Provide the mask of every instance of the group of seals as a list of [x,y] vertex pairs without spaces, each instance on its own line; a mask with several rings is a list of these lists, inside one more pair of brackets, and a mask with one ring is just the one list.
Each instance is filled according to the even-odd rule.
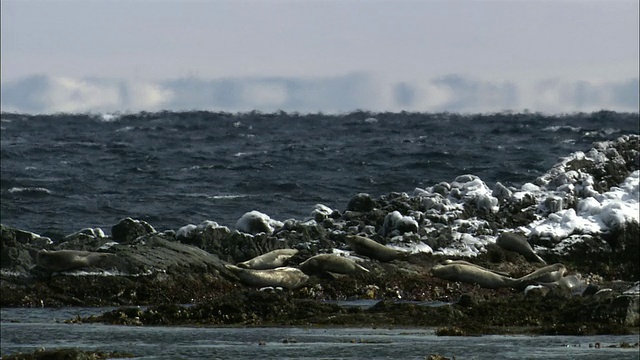
[[107,253],[73,250],[57,250],[59,251],[39,250],[36,256],[36,265],[45,270],[52,272],[59,272],[94,266],[100,263],[104,259],[110,256],[114,256],[115,254]]
[[[521,289],[531,285],[559,286],[566,287],[574,281],[562,281],[568,270],[561,264],[555,264],[543,267],[520,278],[514,278],[507,274],[484,268],[475,264],[460,260],[447,260],[442,264],[433,266],[431,272],[433,276],[447,280],[464,282],[477,284],[482,287],[494,289],[498,288],[509,287]],[[501,234],[496,241],[496,245],[505,250],[516,252],[529,261],[541,263],[546,265],[546,263],[541,257],[536,254],[534,250],[528,242],[525,236],[514,232],[506,232]]]
[[452,281],[457,281],[477,284],[485,288],[494,289],[508,287],[514,287],[519,284],[518,280],[492,271],[473,264],[462,262],[449,262],[451,263],[440,265],[434,265],[431,270],[432,275],[439,278]]
[[443,264],[433,266],[431,270],[432,275],[441,279],[471,283],[480,285],[481,287],[493,289],[508,287],[522,289],[530,285],[542,285],[550,287],[555,287],[570,288],[576,286],[573,278],[565,277],[567,270],[565,266],[559,263],[546,266],[519,278],[514,278],[506,274],[487,269],[478,265],[459,260],[455,261],[448,260]]
[[[279,249],[240,263],[236,266],[230,265],[226,267],[237,275],[244,284],[255,286],[278,286],[288,288],[295,288],[300,286],[308,280],[308,275],[327,273],[350,274],[366,273],[368,269],[345,257],[334,254],[319,254],[309,258],[299,264],[299,268],[292,268],[282,267],[287,260],[299,252],[293,249]],[[447,260],[442,264],[433,266],[431,272],[433,276],[447,280],[478,284],[482,287],[493,289],[508,287],[520,289],[533,284],[561,285],[567,270],[562,264],[555,264],[546,266],[520,278],[513,278],[508,274],[489,269],[461,260]],[[364,256],[383,262],[389,262],[407,256],[408,252],[390,248],[364,236],[354,235],[349,235],[344,238],[346,243],[356,254]],[[534,251],[523,236],[515,233],[503,233],[497,241],[498,245],[507,250],[518,252],[531,261],[546,263]]]
[[[252,286],[277,286],[289,288],[299,287],[308,280],[308,275],[313,275],[329,273],[353,275],[370,272],[369,270],[346,257],[335,254],[319,254],[311,257],[299,264],[299,268],[287,267],[282,267],[289,259],[299,252],[294,249],[278,249],[239,263],[235,265],[225,265],[227,269],[236,275],[244,284]],[[365,256],[383,262],[389,262],[407,255],[407,252],[390,248],[366,237],[355,235],[348,235],[345,240],[348,245],[356,254]]]
[[299,264],[299,268],[283,266],[286,261],[299,252],[294,249],[278,249],[234,265],[229,264],[224,266],[229,270],[245,285],[261,287],[280,287],[290,289],[294,289],[304,285],[311,275],[320,275],[325,273],[346,274],[354,274],[370,271],[347,257],[334,254],[319,254],[311,257]]

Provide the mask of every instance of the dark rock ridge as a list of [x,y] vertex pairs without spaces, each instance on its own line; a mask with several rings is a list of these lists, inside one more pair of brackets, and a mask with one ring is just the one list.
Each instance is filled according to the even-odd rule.
[[[598,143],[587,153],[575,153],[562,160],[544,175],[518,189],[499,184],[491,191],[480,178],[463,174],[450,183],[442,183],[411,193],[391,193],[375,199],[364,193],[355,195],[342,212],[319,204],[312,210],[308,219],[278,221],[256,211],[250,211],[237,221],[236,230],[211,221],[160,232],[143,220],[124,219],[112,227],[110,237],[100,229],[83,229],[56,241],[22,230],[1,225],[1,264],[0,281],[2,306],[128,305],[188,303],[210,303],[223,294],[247,295],[241,282],[225,265],[238,263],[276,249],[290,248],[300,250],[284,264],[293,268],[312,256],[322,253],[347,253],[367,270],[348,275],[327,272],[313,273],[303,288],[265,296],[280,296],[292,308],[278,309],[291,312],[291,323],[297,315],[302,322],[304,307],[317,306],[318,313],[335,312],[353,315],[350,321],[374,316],[375,312],[316,303],[296,308],[298,302],[318,300],[371,299],[385,300],[377,308],[396,305],[406,311],[428,311],[423,308],[389,302],[393,300],[465,302],[478,312],[490,303],[499,307],[526,295],[513,289],[482,289],[475,285],[431,277],[430,268],[446,259],[463,259],[518,278],[543,266],[533,257],[506,250],[495,244],[502,233],[517,234],[519,239],[525,239],[548,264],[561,262],[588,287],[583,296],[573,296],[552,288],[548,291],[533,290],[525,297],[534,307],[562,303],[584,311],[584,322],[638,326],[638,293],[622,294],[640,278],[640,236],[637,218],[608,210],[627,206],[609,202],[622,197],[631,202],[637,193],[639,135],[628,135],[613,141]],[[43,249],[54,251],[66,249],[113,254],[94,266],[53,273],[35,264],[36,254]],[[346,239],[351,235],[361,235],[404,252],[404,256],[383,262],[353,252]],[[241,307],[228,323],[264,324],[277,321],[262,313],[251,315]],[[444,319],[433,314],[435,320],[450,321],[458,316],[462,324],[475,321],[473,316],[455,307],[435,311],[448,312]],[[549,309],[554,315],[540,318],[537,325],[545,326],[562,314]],[[396,313],[397,322],[410,326],[411,316],[402,321]],[[198,321],[214,324],[219,321],[206,317]],[[428,325],[415,319],[413,325]]]
[[138,308],[122,308],[96,316],[67,320],[71,323],[87,323],[96,322],[125,325],[189,325],[292,326],[412,326],[437,327],[441,326],[454,327],[461,330],[460,335],[470,335],[523,332],[548,335],[571,334],[589,335],[602,334],[626,334],[630,333],[625,312],[629,305],[629,298],[600,300],[587,297],[574,297],[570,298],[550,296],[543,301],[520,294],[512,294],[502,297],[487,296],[459,302],[458,304],[434,306],[424,303],[383,300],[368,308],[338,305],[334,303],[320,302],[297,298],[295,294],[278,291],[253,291],[234,292],[191,307],[176,305],[153,306],[145,310]]
[[51,350],[41,349],[37,350],[32,353],[19,353],[2,356],[2,359],[11,360],[50,360],[54,359],[59,360],[97,360],[123,358],[135,358],[133,354],[126,353],[110,352],[97,350],[95,351],[84,351],[73,348],[69,348],[67,349],[59,349]]

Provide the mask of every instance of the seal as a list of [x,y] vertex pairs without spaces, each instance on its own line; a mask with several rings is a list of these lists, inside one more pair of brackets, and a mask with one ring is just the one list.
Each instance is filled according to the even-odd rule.
[[242,268],[259,270],[272,269],[283,266],[286,261],[293,256],[298,253],[298,250],[292,249],[277,249],[264,254],[258,256],[246,261],[236,264],[237,266]]
[[383,262],[388,262],[410,254],[407,252],[390,248],[379,243],[371,239],[362,236],[354,235],[347,235],[345,239],[351,249],[358,254]]
[[237,276],[243,284],[250,286],[261,287],[280,287],[290,289],[295,289],[304,285],[307,281],[310,278],[299,269],[290,267],[281,267],[273,269],[262,270],[248,269],[241,268],[230,264],[226,264],[225,267]]
[[526,237],[520,234],[512,232],[504,232],[498,237],[496,241],[496,245],[506,250],[515,252],[521,255],[526,259],[531,262],[539,262],[545,264],[547,263],[539,256],[535,252],[527,240]]
[[563,277],[555,282],[548,284],[543,283],[542,285],[549,286],[555,286],[570,294],[575,295],[582,295],[585,290],[586,290],[587,286],[582,280],[580,275],[569,275]]
[[518,279],[523,286],[545,283],[551,283],[556,282],[560,280],[564,277],[567,272],[566,267],[560,263],[549,265],[534,271]]
[[56,272],[72,270],[80,268],[95,266],[107,257],[114,256],[114,254],[74,250],[59,250],[55,251],[39,250],[36,256],[36,264],[43,269],[52,272]]
[[431,269],[431,274],[436,277],[447,280],[477,284],[485,288],[494,289],[508,287],[514,287],[519,284],[519,280],[507,276],[501,275],[476,265],[470,265],[459,263],[452,263],[454,264],[438,265],[434,265]]
[[354,261],[345,257],[334,254],[318,254],[306,260],[299,265],[302,271],[307,274],[330,272],[342,274],[353,274],[365,272],[369,272],[369,270],[358,264]]
[[482,266],[475,264],[462,260],[451,260],[447,259],[442,263],[446,265],[451,264],[461,264],[478,267],[479,269],[490,271],[496,274],[509,277],[511,275],[508,273],[499,271],[482,267]]

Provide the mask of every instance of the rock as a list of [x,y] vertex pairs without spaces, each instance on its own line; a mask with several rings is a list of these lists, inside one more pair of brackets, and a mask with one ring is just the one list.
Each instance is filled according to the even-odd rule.
[[640,295],[620,295],[613,297],[598,297],[597,301],[591,305],[592,310],[591,315],[593,319],[611,322],[628,326],[635,327],[640,326]]
[[451,185],[449,183],[445,182],[441,182],[433,186],[432,191],[434,193],[439,194],[445,197],[446,197],[451,189]]
[[383,236],[391,236],[394,231],[396,231],[398,235],[401,235],[408,232],[412,232],[417,234],[419,229],[418,222],[413,218],[409,216],[405,216],[401,215],[399,211],[394,211],[386,215],[383,226],[382,231]]
[[513,194],[513,192],[501,183],[497,181],[492,192],[492,196],[493,196],[499,199],[510,199]]
[[551,291],[548,287],[540,285],[528,285],[524,290],[524,292],[525,296],[535,298],[542,298],[546,296]]
[[349,200],[347,207],[347,211],[362,212],[367,212],[373,210],[374,206],[374,202],[369,194],[363,193],[359,193]]
[[236,229],[241,232],[252,234],[265,233],[269,235],[273,233],[275,228],[279,228],[283,225],[280,221],[272,220],[269,216],[258,211],[253,210],[244,214],[236,223]]
[[128,353],[109,352],[101,351],[83,351],[75,348],[65,349],[61,349],[47,350],[43,348],[36,350],[32,353],[22,353],[7,355],[3,355],[2,359],[13,360],[49,360],[53,359],[62,360],[97,360],[104,359],[127,358],[131,358],[135,355]]
[[549,196],[544,202],[545,209],[547,210],[547,213],[555,213],[563,209],[563,199],[562,197],[554,196]]
[[157,232],[151,225],[146,222],[142,220],[135,220],[131,218],[125,218],[117,224],[112,227],[111,231],[113,240],[122,243],[130,243],[132,242],[141,236]]
[[44,247],[53,244],[51,240],[30,232],[8,227],[0,224],[1,237],[0,252],[0,267],[4,270],[22,274],[26,273],[35,266],[35,258],[38,250]]
[[313,209],[311,213],[311,218],[315,220],[316,222],[321,223],[326,220],[330,218],[334,212],[332,209],[322,204],[316,204]]
[[200,225],[196,226],[192,224],[187,225],[179,229],[176,233],[176,239],[182,243],[192,245],[211,253],[219,256],[223,254],[224,243],[227,243],[232,236],[232,231],[225,226],[221,226],[212,221],[203,221]]

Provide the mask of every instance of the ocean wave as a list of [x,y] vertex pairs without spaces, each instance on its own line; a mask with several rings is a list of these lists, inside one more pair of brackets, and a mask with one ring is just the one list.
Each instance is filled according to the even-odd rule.
[[[253,207],[260,207],[276,217],[297,217],[318,201],[344,205],[355,193],[366,192],[374,196],[411,190],[417,186],[429,186],[471,171],[489,184],[497,182],[518,187],[542,174],[554,164],[558,157],[589,148],[593,141],[612,140],[618,129],[624,133],[637,133],[638,114],[601,113],[548,116],[537,114],[519,114],[477,115],[412,113],[372,113],[363,111],[338,115],[273,113],[229,113],[192,111],[125,114],[109,116],[86,114],[27,115],[2,113],[4,130],[1,134],[2,156],[2,196],[17,198],[27,211],[12,211],[9,206],[17,201],[2,201],[2,216],[4,222],[41,231],[42,215],[49,209],[68,209],[49,220],[56,224],[110,224],[120,216],[160,216],[169,228],[178,227],[192,208],[222,223],[235,223],[237,215]],[[87,214],[85,204],[106,197],[117,211],[99,208]],[[211,197],[185,197],[185,193],[206,194]],[[71,232],[76,228],[55,228],[59,232]],[[365,124],[368,118],[377,118],[376,124]],[[25,171],[25,167],[36,167],[36,171]],[[50,191],[21,189],[42,188]],[[53,184],[54,177],[63,180]],[[151,127],[162,131],[147,131]]]
[[184,195],[185,196],[191,198],[204,198],[214,200],[227,200],[243,198],[251,196],[252,195],[246,194],[222,194],[214,195],[203,193],[189,193]]
[[16,194],[29,194],[38,195],[45,194],[50,195],[54,193],[50,190],[46,188],[40,187],[13,187],[8,190],[9,193]]
[[576,127],[568,125],[556,125],[552,126],[549,126],[542,129],[542,131],[553,132],[567,132],[565,131],[572,132],[577,132],[575,133],[582,131],[582,127]]

